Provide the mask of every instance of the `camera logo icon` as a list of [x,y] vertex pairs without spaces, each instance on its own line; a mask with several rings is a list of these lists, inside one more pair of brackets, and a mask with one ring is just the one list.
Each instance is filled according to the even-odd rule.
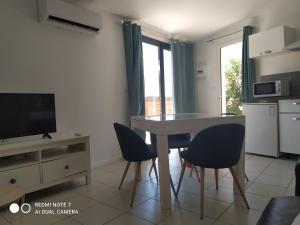
[[16,203],[12,203],[9,207],[10,212],[14,214],[18,213],[21,210],[22,213],[27,214],[31,211],[31,206],[27,203],[23,203],[21,206],[21,207]]

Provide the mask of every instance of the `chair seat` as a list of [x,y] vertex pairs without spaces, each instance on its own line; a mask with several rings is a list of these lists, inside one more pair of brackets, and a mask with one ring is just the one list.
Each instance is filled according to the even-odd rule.
[[257,224],[258,225],[291,225],[296,217],[300,212],[300,197],[294,196],[283,196],[285,197],[280,197],[272,198],[265,209],[264,210]]
[[201,155],[196,157],[191,157],[191,154],[189,153],[189,149],[180,152],[180,157],[181,157],[186,161],[196,166],[213,169],[221,169],[228,168],[233,166],[233,164],[229,163],[226,161],[221,157],[216,156],[211,160],[206,162],[202,160],[201,159]]

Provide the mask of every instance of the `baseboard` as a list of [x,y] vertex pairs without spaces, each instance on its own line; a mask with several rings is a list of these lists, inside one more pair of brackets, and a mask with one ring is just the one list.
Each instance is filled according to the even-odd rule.
[[110,159],[106,160],[105,160],[98,162],[92,162],[91,164],[91,168],[94,169],[98,167],[104,166],[118,161],[122,160],[122,156],[117,156]]

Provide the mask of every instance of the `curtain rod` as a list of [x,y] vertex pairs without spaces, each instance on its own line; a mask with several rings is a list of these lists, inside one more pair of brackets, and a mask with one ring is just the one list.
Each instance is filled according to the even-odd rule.
[[243,31],[244,30],[240,30],[233,32],[219,37],[208,40],[207,43],[212,42],[219,39],[232,35]]
[[158,32],[154,31],[151,32],[151,31],[150,27],[148,31],[147,28],[143,27],[142,24],[141,24],[136,20],[121,20],[121,24],[125,23],[125,22],[129,21],[133,23],[135,23],[140,26],[141,26],[142,32],[143,34],[143,32],[147,34],[148,32],[148,35],[158,38],[158,39],[167,41],[167,43],[170,43],[171,42],[171,38],[168,38],[158,34],[155,34]]
[[166,40],[163,42],[167,41],[168,44],[169,42],[170,44],[171,40],[172,39],[166,38],[157,34],[153,34],[150,32],[147,33],[147,31],[145,32],[144,33],[146,37],[148,33],[148,36],[152,36],[162,40]]

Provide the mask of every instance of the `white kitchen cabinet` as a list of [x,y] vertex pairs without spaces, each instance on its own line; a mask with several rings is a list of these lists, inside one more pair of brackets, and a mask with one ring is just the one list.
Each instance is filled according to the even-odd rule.
[[280,111],[279,121],[280,129],[280,152],[298,154],[300,154],[300,104],[296,104],[300,102],[300,99],[296,99],[294,100],[281,100],[279,101]]
[[281,26],[272,29],[254,34],[249,36],[249,57],[252,58],[274,54],[284,52],[284,48],[289,44],[295,41],[296,39],[296,32],[294,28],[292,28],[285,26]]

